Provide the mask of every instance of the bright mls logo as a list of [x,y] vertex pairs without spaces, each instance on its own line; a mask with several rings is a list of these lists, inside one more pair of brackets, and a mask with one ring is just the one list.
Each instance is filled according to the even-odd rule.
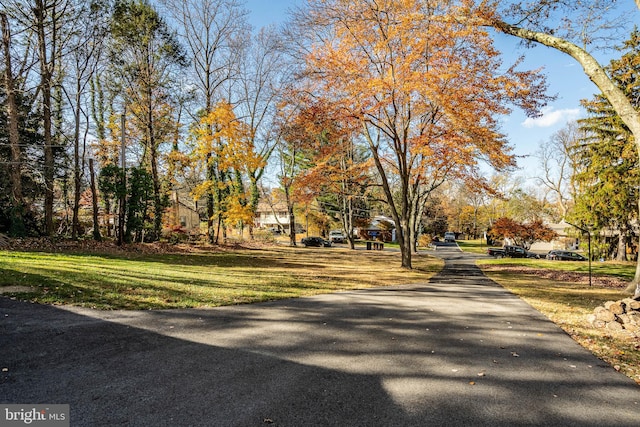
[[0,404],[0,427],[20,426],[29,425],[41,427],[69,427],[69,405],[33,405],[11,404]]

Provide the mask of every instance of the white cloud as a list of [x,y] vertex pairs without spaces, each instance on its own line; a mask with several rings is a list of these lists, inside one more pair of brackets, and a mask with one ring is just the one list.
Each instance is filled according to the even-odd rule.
[[571,109],[566,109],[556,110],[552,107],[545,107],[542,111],[542,115],[537,118],[528,118],[521,124],[526,128],[535,128],[533,127],[545,128],[553,126],[560,123],[565,123],[578,118],[581,110],[579,108]]

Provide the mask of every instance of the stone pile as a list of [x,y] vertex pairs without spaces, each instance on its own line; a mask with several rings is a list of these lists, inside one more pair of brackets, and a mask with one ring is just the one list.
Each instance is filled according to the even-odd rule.
[[640,301],[630,298],[617,301],[608,301],[603,306],[595,307],[593,314],[588,315],[588,320],[591,325],[597,328],[605,328],[609,330],[616,331],[626,330],[640,336]]

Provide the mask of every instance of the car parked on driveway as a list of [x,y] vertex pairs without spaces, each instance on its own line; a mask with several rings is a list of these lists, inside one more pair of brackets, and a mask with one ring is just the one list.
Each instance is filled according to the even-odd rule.
[[312,246],[315,247],[331,247],[332,245],[333,244],[329,241],[321,237],[314,236],[310,237],[306,237],[301,240],[301,243],[306,247]]
[[564,250],[550,250],[547,255],[546,258],[550,260],[557,260],[578,261],[586,261],[587,258],[575,252]]

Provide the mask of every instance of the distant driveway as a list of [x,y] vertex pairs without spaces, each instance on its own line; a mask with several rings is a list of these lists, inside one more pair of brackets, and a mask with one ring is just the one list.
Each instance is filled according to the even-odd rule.
[[503,426],[526,425],[625,426],[640,425],[640,387],[586,351],[541,314],[482,275],[473,263],[473,257],[460,252],[455,245],[440,245],[435,253],[447,262],[444,270],[427,283],[347,292],[259,304],[208,309],[156,311],[98,311],[73,307],[40,306],[0,297],[0,397],[0,403],[48,403],[71,404],[71,426]]

